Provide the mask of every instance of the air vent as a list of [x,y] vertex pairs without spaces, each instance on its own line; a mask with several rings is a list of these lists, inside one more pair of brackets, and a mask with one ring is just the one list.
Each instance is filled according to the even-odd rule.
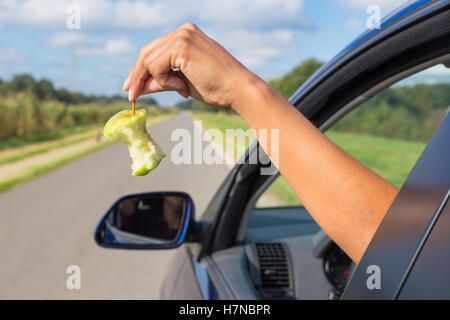
[[283,244],[279,243],[255,243],[259,264],[260,283],[259,284],[261,296],[264,299],[289,299],[294,297],[293,283],[291,277],[290,265],[287,252]]

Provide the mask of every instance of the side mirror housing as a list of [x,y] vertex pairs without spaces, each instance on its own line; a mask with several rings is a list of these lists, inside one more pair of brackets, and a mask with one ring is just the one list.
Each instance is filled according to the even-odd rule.
[[189,225],[193,223],[194,209],[193,201],[188,194],[180,192],[153,192],[149,193],[133,194],[122,197],[116,201],[104,215],[97,225],[94,235],[95,240],[99,246],[110,248],[135,249],[170,249],[178,247],[184,242]]

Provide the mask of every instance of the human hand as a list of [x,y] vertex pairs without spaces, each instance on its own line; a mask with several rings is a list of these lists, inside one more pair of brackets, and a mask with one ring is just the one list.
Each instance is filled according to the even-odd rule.
[[226,107],[233,105],[239,96],[246,95],[243,91],[260,79],[245,67],[221,46],[202,32],[198,27],[191,23],[186,23],[171,33],[153,41],[142,48],[136,63],[130,72],[124,84],[124,91],[129,91],[129,101],[135,100],[141,95],[164,91],[176,91],[182,96],[186,98],[190,96],[205,103]]

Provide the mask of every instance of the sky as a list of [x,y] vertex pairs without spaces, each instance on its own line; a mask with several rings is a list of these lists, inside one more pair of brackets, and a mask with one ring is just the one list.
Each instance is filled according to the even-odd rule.
[[[250,69],[265,79],[281,76],[306,59],[313,57],[325,62],[329,60],[365,30],[370,14],[366,13],[369,5],[377,5],[381,10],[382,17],[406,1],[402,0],[158,0],[0,0],[0,80],[10,80],[14,75],[28,73],[38,79],[45,78],[51,80],[57,88],[64,88],[89,94],[123,94],[122,89],[123,82],[137,58],[140,47],[172,31],[185,22],[194,22],[207,34],[220,43]],[[435,82],[442,78],[449,79],[449,70],[442,67],[423,75],[418,80],[425,82]],[[153,96],[163,105],[173,104],[183,99],[175,93],[160,93]]]

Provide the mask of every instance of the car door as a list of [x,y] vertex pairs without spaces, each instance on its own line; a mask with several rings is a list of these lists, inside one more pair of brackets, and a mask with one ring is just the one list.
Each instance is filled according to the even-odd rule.
[[376,232],[348,285],[344,294],[343,298],[348,299],[450,299],[450,281],[448,275],[448,262],[450,250],[450,208],[447,202],[450,195],[450,116],[447,112],[447,115],[414,167]]

